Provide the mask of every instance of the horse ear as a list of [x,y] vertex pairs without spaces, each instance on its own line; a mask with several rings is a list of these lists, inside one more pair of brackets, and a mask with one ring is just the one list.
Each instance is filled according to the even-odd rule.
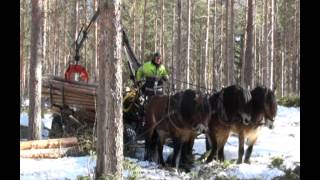
[[217,93],[218,92],[216,88],[213,89],[213,94]]

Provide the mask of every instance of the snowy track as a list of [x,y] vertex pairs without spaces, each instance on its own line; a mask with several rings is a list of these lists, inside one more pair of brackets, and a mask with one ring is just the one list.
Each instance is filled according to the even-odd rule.
[[[271,179],[278,176],[285,175],[281,168],[271,168],[270,165],[274,157],[279,157],[284,160],[282,167],[291,169],[300,164],[300,108],[288,108],[279,106],[277,115],[275,121],[275,128],[271,130],[264,127],[260,136],[253,150],[251,158],[251,164],[244,164],[238,165],[233,161],[237,159],[238,141],[237,137],[231,136],[228,141],[225,147],[225,154],[227,162],[231,162],[231,164],[221,169],[222,163],[212,162],[208,164],[202,163],[197,165],[190,174],[183,173],[179,173],[172,169],[159,168],[156,164],[135,159],[126,158],[138,163],[140,171],[139,179],[213,179],[218,176],[229,179],[233,178],[238,179]],[[95,157],[84,156],[86,157],[72,157],[56,159],[42,159],[38,160],[32,159],[20,158],[20,179],[77,179],[77,175],[88,175],[92,173],[95,165]],[[204,153],[205,149],[204,139],[196,139],[194,147],[194,152],[200,154]],[[163,154],[167,157],[171,150],[170,148],[166,147]],[[130,176],[131,172],[125,169],[124,174],[125,179]],[[21,123],[26,124],[25,116],[21,115]],[[48,118],[46,115],[44,125],[48,124]]]

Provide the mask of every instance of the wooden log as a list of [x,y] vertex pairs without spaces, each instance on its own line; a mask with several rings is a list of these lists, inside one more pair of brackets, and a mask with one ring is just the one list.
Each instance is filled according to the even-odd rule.
[[49,77],[43,77],[42,80],[43,83],[54,82],[61,84],[66,84],[80,87],[97,88],[98,86],[98,84],[96,83],[90,83],[74,81],[66,81],[64,78],[53,76]]
[[25,141],[21,141],[20,144],[20,150],[33,149],[40,149],[53,148],[57,148],[74,146],[78,144],[78,141],[76,137],[71,137],[67,138],[52,139],[44,140],[39,140]]
[[93,105],[80,104],[76,102],[71,102],[73,103],[68,102],[64,102],[64,104],[61,102],[63,101],[56,101],[51,104],[53,105],[57,105],[55,106],[63,107],[63,105],[65,105],[72,107],[80,108],[84,109],[95,110],[95,106]]
[[71,89],[75,89],[77,92],[77,90],[81,90],[89,92],[93,91],[92,92],[96,91],[96,88],[93,88],[85,86],[76,86],[68,84],[58,82],[50,81],[48,82],[43,82],[42,86],[48,88],[59,89],[57,88],[61,89],[62,87]]
[[[54,90],[49,91],[51,90],[48,88],[42,88],[42,94],[46,96],[50,96],[50,92],[53,95],[57,95],[62,96],[63,92],[62,94],[62,91],[53,89]],[[76,93],[64,92],[64,95],[67,96],[81,98],[86,98],[90,99],[91,98],[95,98],[95,96],[91,95],[82,94]]]
[[61,77],[55,76],[54,75],[51,79],[58,81],[70,83],[78,85],[84,85],[92,87],[96,87],[99,85],[96,83],[89,83],[74,81],[68,81]]
[[42,88],[50,88],[54,89],[58,90],[62,92],[63,90],[66,94],[66,92],[75,93],[85,94],[87,95],[96,96],[96,90],[94,89],[79,88],[75,87],[67,86],[61,84],[55,85],[57,84],[54,84],[50,87],[50,85],[43,84]]
[[34,149],[20,150],[20,157],[23,158],[51,158],[49,159],[56,158],[62,158],[60,157],[75,155],[79,153],[79,149],[77,146],[73,146],[73,147],[62,148],[44,149]]
[[52,84],[50,85],[62,85],[70,87],[78,88],[83,89],[93,90],[97,89],[97,86],[96,85],[84,84],[80,85],[82,84],[78,84],[67,82],[65,82],[53,80],[48,80],[50,81],[42,82],[47,85],[48,85]]
[[71,100],[67,99],[65,99],[63,103],[62,99],[58,98],[60,99],[53,99],[51,103],[54,104],[58,104],[72,106],[78,107],[76,106],[88,107],[86,106],[91,107],[95,107],[95,104],[92,102],[93,103],[89,103],[80,101]]
[[[94,102],[94,99],[92,98],[84,98],[78,97],[68,96],[64,96],[64,100],[67,101],[78,102],[86,104],[92,104],[93,106]],[[52,95],[52,98],[55,100],[62,100],[63,97],[58,95]]]

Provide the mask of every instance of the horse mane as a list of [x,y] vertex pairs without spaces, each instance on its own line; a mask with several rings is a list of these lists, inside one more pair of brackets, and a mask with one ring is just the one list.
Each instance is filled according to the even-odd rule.
[[268,89],[264,86],[258,86],[251,91],[252,100],[251,104],[252,110],[254,115],[260,113],[264,111],[264,105],[266,100],[266,96],[268,92]]
[[270,105],[271,106],[270,109],[271,110],[273,115],[276,115],[277,111],[277,102],[276,97],[274,91],[272,91],[272,90],[268,88],[267,90],[268,90],[267,94],[266,95],[266,103]]
[[180,113],[183,119],[190,119],[194,114],[196,109],[196,105],[198,104],[195,99],[197,94],[196,93],[194,90],[188,89],[183,92],[181,101],[180,106]]
[[246,109],[247,105],[250,101],[252,97],[251,96],[250,92],[247,90],[238,85],[233,85],[222,89],[221,92],[223,94],[219,95],[222,96],[223,106],[224,109],[229,118],[231,118],[231,116],[237,116],[239,112],[244,112],[248,111]]
[[277,111],[277,106],[276,97],[273,91],[265,86],[257,86],[256,88],[251,91],[252,99],[251,105],[253,116],[255,117],[260,113],[264,113],[265,109],[265,106],[268,106],[269,109],[273,115],[274,116],[276,115]]

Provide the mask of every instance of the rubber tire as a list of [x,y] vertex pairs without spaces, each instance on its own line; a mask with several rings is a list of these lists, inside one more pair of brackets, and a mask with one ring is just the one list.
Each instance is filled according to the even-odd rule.
[[61,138],[63,135],[63,126],[62,122],[63,123],[61,119],[61,116],[57,114],[52,115],[54,116],[52,122],[51,126],[51,130],[49,132],[49,138]]

